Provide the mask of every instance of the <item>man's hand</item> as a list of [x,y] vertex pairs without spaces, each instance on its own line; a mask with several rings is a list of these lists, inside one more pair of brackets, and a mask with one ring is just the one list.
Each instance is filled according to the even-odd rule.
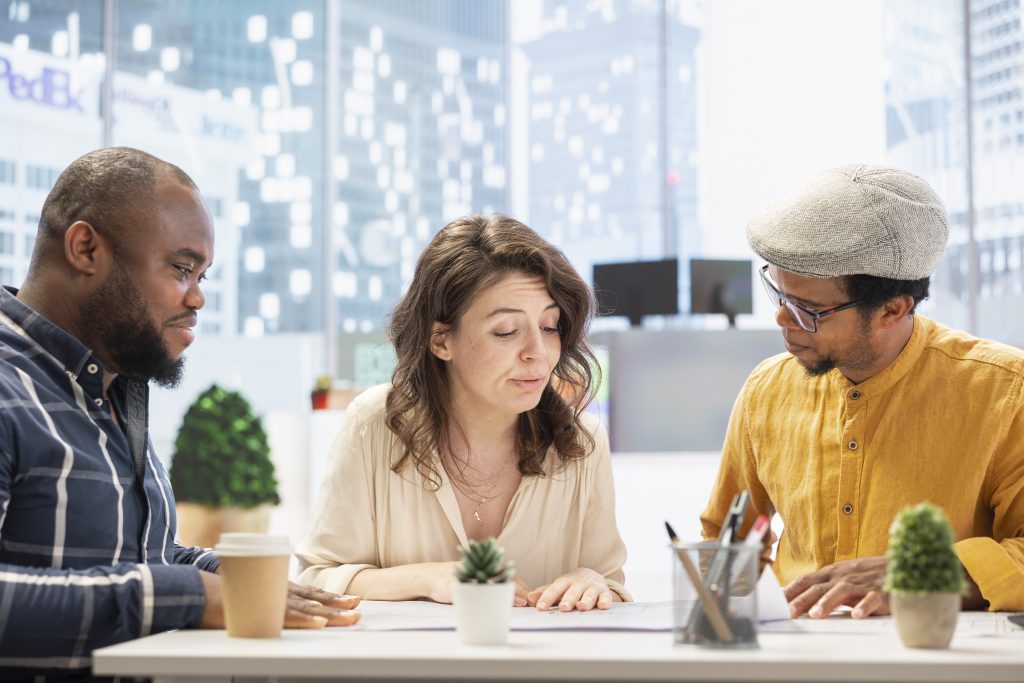
[[783,589],[789,605],[791,618],[796,618],[806,613],[812,618],[824,618],[829,616],[833,610],[842,605],[853,606],[852,617],[857,618],[889,614],[889,596],[882,590],[887,564],[886,557],[880,556],[841,561],[823,568],[816,572],[799,577]]
[[362,598],[348,595],[339,595],[313,587],[304,586],[289,581],[289,591],[285,622],[287,628],[319,628],[325,626],[348,626],[359,621],[361,614],[355,609]]
[[561,611],[570,611],[574,609],[581,611],[587,611],[594,608],[601,609],[608,609],[616,596],[608,586],[606,579],[595,571],[587,568],[578,568],[559,577],[546,586],[539,587],[528,594],[527,599],[530,604],[536,605],[539,610],[546,610],[557,605]]
[[201,581],[205,596],[203,612],[199,628],[208,629],[224,629],[225,625],[222,594],[219,575],[204,571],[198,571]]
[[[289,582],[288,587],[289,592],[285,617],[285,626],[289,628],[321,628],[325,626],[346,626],[358,622],[361,615],[355,608],[360,603],[360,598],[352,596],[340,596],[326,591]],[[221,579],[219,575],[203,571],[199,571],[205,594],[205,605],[199,628],[221,629],[225,627]]]

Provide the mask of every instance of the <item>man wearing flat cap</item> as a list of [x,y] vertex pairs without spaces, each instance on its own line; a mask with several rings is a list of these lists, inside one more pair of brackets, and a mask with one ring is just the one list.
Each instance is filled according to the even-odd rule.
[[737,399],[727,432],[718,479],[701,521],[705,537],[716,537],[735,492],[749,490],[754,513],[779,514],[785,525],[773,567],[784,587],[792,616],[825,617],[842,604],[852,606],[854,618],[889,613],[888,598],[882,590],[889,526],[903,506],[928,500],[942,507],[952,523],[958,555],[969,579],[964,609],[1024,610],[1024,352],[951,329],[915,313],[916,305],[928,295],[929,280],[949,237],[947,215],[939,197],[925,181],[907,172],[887,167],[852,165],[822,173],[788,199],[756,216],[746,231],[751,248],[767,262],[759,273],[774,305],[787,353],[766,360],[753,371]]

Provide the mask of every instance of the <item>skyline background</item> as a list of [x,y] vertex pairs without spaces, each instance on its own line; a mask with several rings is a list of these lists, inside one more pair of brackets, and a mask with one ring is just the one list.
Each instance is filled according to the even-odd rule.
[[[392,360],[383,329],[424,245],[447,221],[473,211],[515,215],[563,249],[587,281],[594,263],[678,257],[680,315],[647,319],[646,329],[720,329],[725,316],[687,316],[689,258],[752,259],[743,234],[749,218],[818,171],[846,163],[888,163],[919,173],[936,187],[951,213],[952,239],[921,312],[953,325],[1015,345],[1024,345],[1024,323],[1004,312],[1021,297],[1024,244],[1024,185],[1017,180],[1024,153],[1023,61],[1020,0],[599,0],[302,0],[285,4],[268,0],[9,0],[0,5],[0,145],[0,281],[15,286],[24,278],[43,199],[61,169],[81,154],[107,144],[137,146],[176,163],[195,178],[216,217],[217,251],[186,384],[177,396],[159,392],[170,426],[153,426],[157,443],[170,441],[176,417],[211,378],[246,388],[261,413],[303,402],[319,373],[359,386],[388,380]],[[774,327],[772,304],[755,289],[753,313],[736,318],[741,330]],[[594,325],[601,332],[626,329],[624,318],[607,318]],[[266,376],[268,361],[281,366],[279,377]]]

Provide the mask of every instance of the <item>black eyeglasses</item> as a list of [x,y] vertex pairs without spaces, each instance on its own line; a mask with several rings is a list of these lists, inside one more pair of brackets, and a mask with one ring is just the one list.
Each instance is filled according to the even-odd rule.
[[790,315],[798,324],[804,330],[814,334],[817,330],[818,320],[850,308],[855,307],[860,304],[860,300],[855,301],[821,311],[812,311],[791,300],[776,287],[767,274],[769,265],[765,264],[759,271],[760,278],[765,289],[771,300],[778,307],[785,306]]

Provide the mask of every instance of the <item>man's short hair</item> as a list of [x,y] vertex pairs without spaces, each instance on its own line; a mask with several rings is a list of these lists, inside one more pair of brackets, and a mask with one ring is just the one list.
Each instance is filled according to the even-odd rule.
[[930,276],[915,280],[900,280],[863,274],[846,276],[844,285],[848,296],[850,300],[860,302],[859,309],[866,316],[883,306],[886,302],[896,297],[906,295],[911,297],[914,302],[909,313],[915,312],[917,305],[929,296]]
[[157,183],[161,176],[167,175],[189,188],[197,189],[193,180],[177,166],[137,149],[125,147],[111,147],[89,153],[72,162],[60,175],[44,202],[38,229],[33,265],[43,252],[63,242],[66,229],[76,221],[88,221],[99,233],[109,236],[116,250],[122,243],[137,211],[151,200]]

